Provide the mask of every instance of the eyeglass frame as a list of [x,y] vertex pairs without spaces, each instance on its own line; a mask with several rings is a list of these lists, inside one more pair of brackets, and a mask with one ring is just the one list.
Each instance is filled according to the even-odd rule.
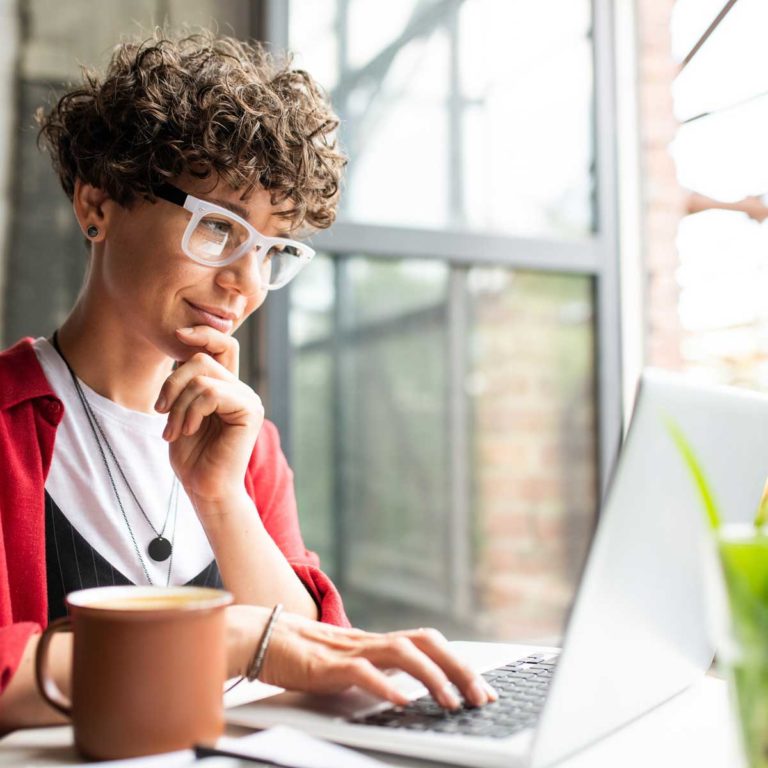
[[[274,244],[295,246],[299,252],[297,258],[299,265],[287,278],[274,285],[265,284],[262,277],[262,286],[267,290],[275,290],[285,286],[291,280],[309,263],[316,254],[315,250],[305,243],[287,238],[264,236],[247,221],[229,209],[199,198],[185,192],[171,183],[166,182],[152,187],[152,191],[155,196],[185,209],[191,213],[191,217],[186,227],[181,244],[184,254],[193,261],[202,265],[214,268],[224,267],[233,263],[258,246],[256,253],[260,268],[264,263],[264,258]],[[189,247],[190,240],[195,229],[204,216],[210,213],[221,215],[241,225],[248,234],[248,239],[227,258],[218,262],[210,262],[195,255]]]

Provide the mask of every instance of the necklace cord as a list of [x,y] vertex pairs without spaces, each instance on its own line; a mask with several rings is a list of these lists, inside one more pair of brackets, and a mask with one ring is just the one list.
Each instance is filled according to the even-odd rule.
[[158,533],[151,521],[144,511],[126,477],[94,412],[84,393],[77,377],[61,349],[58,340],[58,331],[54,331],[52,338],[53,346],[65,364],[71,377],[91,430],[100,453],[113,491],[141,567],[149,584],[154,585],[139,547],[116,485],[102,442],[102,439],[124,483],[142,515],[157,537],[161,539],[169,521],[172,505],[174,510],[173,521],[173,531],[170,543],[170,552],[166,586],[170,584],[171,571],[173,560],[173,545],[175,538],[179,493],[178,478],[174,477],[165,520],[162,530]]

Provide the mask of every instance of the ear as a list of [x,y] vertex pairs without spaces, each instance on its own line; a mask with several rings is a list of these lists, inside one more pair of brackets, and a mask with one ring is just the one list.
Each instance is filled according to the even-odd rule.
[[[73,209],[79,225],[85,237],[92,242],[100,242],[105,239],[109,221],[112,201],[106,192],[85,182],[78,178],[75,182],[73,198]],[[89,228],[96,227],[97,234],[93,235],[88,233]]]

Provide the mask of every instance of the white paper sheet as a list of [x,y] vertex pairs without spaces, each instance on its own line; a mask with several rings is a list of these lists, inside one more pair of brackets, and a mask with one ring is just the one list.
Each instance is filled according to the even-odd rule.
[[[254,757],[275,762],[291,768],[388,768],[384,763],[349,749],[305,734],[293,728],[280,726],[241,737],[221,737],[216,744],[219,749],[247,757]],[[227,768],[238,765],[239,761],[228,757],[210,757],[197,762],[191,749],[169,753],[126,760],[99,762],[98,767],[109,768],[193,768],[198,765],[202,768]],[[83,768],[93,768],[94,763],[78,763]]]
[[[96,763],[92,762],[77,763],[73,768],[93,768],[96,764],[101,768],[189,768],[196,765],[195,753],[191,750],[183,750],[138,758],[104,761]],[[222,768],[224,768],[224,760],[228,761],[227,765],[231,766],[234,761],[230,758],[220,758]],[[211,762],[210,768],[218,768]],[[206,762],[201,767],[209,768]]]
[[281,726],[238,738],[223,737],[217,742],[217,747],[226,751],[273,761],[292,768],[386,768],[386,764],[380,761],[336,744],[312,737],[292,728]]

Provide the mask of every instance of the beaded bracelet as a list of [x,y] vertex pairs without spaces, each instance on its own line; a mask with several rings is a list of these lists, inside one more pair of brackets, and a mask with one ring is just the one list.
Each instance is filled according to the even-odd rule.
[[261,637],[252,660],[248,666],[244,676],[250,683],[257,679],[263,667],[273,628],[283,609],[283,605],[278,603],[273,608],[267,623]]

